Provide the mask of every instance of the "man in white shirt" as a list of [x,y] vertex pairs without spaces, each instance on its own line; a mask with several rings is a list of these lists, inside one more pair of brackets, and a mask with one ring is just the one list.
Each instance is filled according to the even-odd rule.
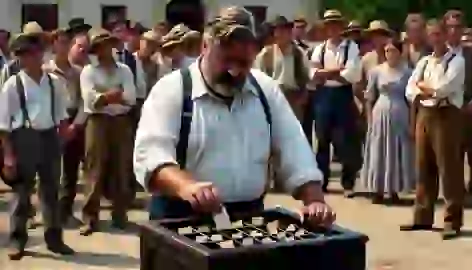
[[87,117],[83,107],[83,100],[81,96],[80,81],[80,75],[82,68],[72,65],[69,60],[69,51],[72,43],[71,29],[58,29],[51,34],[52,46],[55,54],[53,59],[43,65],[44,70],[57,76],[66,85],[64,94],[67,98],[67,112],[68,114],[66,134],[66,141],[63,146],[63,171],[62,176],[61,209],[61,220],[65,225],[69,220],[73,220],[73,206],[76,195],[79,175],[79,167],[80,163],[83,158],[84,146],[84,128]]
[[345,20],[340,12],[336,10],[327,10],[324,15],[324,25],[327,41],[315,48],[311,60],[314,67],[311,72],[311,76],[319,85],[314,96],[314,109],[315,128],[317,143],[317,161],[324,176],[324,190],[327,191],[330,176],[331,144],[333,144],[335,152],[343,167],[341,181],[346,197],[350,198],[354,196],[353,190],[357,172],[362,167],[361,146],[361,136],[358,125],[359,113],[354,100],[353,86],[361,80],[361,65],[359,57],[359,49],[357,43],[341,37],[345,27]]
[[280,166],[276,168],[288,192],[305,203],[302,212],[312,223],[330,225],[334,220],[334,214],[324,200],[321,185],[322,176],[316,165],[316,161],[300,126],[276,82],[258,70],[251,70],[257,49],[252,16],[245,8],[230,7],[222,10],[217,18],[205,31],[204,49],[201,57],[187,69],[174,72],[161,79],[154,87],[144,105],[135,143],[134,168],[137,179],[153,195],[150,218],[185,217],[196,213],[205,214],[220,212],[222,203],[230,214],[237,212],[251,213],[262,209],[266,183],[268,158],[274,150],[280,157]]
[[450,239],[459,236],[463,221],[464,194],[465,190],[464,184],[462,141],[462,122],[463,117],[461,110],[463,105],[464,95],[465,62],[463,57],[448,49],[446,42],[446,29],[442,21],[430,21],[427,25],[427,32],[429,41],[433,48],[433,54],[422,58],[418,63],[409,81],[406,91],[406,96],[409,101],[416,105],[418,112],[416,116],[415,140],[416,144],[416,164],[418,172],[416,199],[413,223],[400,227],[404,231],[431,230],[434,222],[434,206],[437,199],[439,187],[438,178],[442,181],[443,194],[446,202],[444,220],[443,239]]
[[133,133],[131,120],[129,116],[129,112],[136,102],[136,90],[131,71],[126,65],[115,61],[113,55],[113,46],[117,39],[104,29],[97,30],[91,29],[91,38],[90,53],[97,56],[97,63],[88,65],[83,69],[80,78],[80,82],[85,112],[89,115],[86,126],[85,169],[85,176],[90,186],[86,201],[83,210],[83,217],[86,224],[80,234],[87,236],[98,230],[99,212],[101,196],[109,189],[113,207],[112,212],[112,226],[119,229],[124,229],[127,221],[127,210],[133,197],[130,183],[132,168],[132,157]]
[[10,229],[11,249],[9,254],[10,260],[19,260],[24,256],[25,248],[28,239],[27,226],[28,214],[31,208],[30,199],[35,182],[36,173],[39,175],[39,196],[45,227],[44,236],[48,249],[55,253],[67,255],[75,252],[63,242],[58,197],[61,169],[61,154],[59,134],[63,135],[65,130],[64,121],[67,117],[64,90],[64,86],[57,77],[42,70],[44,50],[43,43],[38,35],[19,34],[12,44],[12,51],[22,64],[20,72],[6,80],[0,95],[0,123],[1,137],[4,154],[4,173],[7,179],[14,179],[12,185],[12,196],[10,217],[11,225]]

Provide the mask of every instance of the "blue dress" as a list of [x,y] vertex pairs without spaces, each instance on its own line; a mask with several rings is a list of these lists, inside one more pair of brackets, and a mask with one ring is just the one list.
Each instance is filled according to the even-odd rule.
[[361,180],[364,187],[370,192],[386,193],[407,192],[413,190],[415,183],[414,150],[413,140],[410,135],[409,114],[409,108],[405,96],[405,91],[411,71],[407,66],[394,70],[389,68],[386,64],[382,64],[373,69],[369,75],[368,84],[366,91],[366,98],[371,102],[375,102],[372,111],[372,120],[369,125],[366,139],[364,161],[361,173]]

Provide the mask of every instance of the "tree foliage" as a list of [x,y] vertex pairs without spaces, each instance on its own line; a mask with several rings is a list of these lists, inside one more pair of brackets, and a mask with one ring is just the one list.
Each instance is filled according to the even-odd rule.
[[[360,21],[365,24],[372,20],[381,19],[388,21],[391,26],[398,29],[402,27],[406,15],[411,12],[421,12],[428,18],[433,18],[442,16],[448,9],[461,9],[466,15],[472,13],[472,1],[460,0],[322,0],[324,9],[338,9],[350,19],[355,19]],[[470,24],[471,22],[472,14],[467,19]]]

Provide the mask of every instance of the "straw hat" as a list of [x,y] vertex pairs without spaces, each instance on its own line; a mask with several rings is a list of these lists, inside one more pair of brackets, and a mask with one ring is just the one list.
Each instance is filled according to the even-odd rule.
[[90,41],[90,53],[94,53],[95,50],[97,46],[108,42],[113,43],[117,42],[120,40],[118,38],[114,36],[108,31],[104,29],[92,29],[89,31]]
[[346,30],[343,33],[343,35],[348,35],[355,32],[362,32],[363,30],[362,26],[360,22],[356,20],[354,20],[350,22],[349,23]]
[[327,10],[323,15],[322,19],[324,23],[335,22],[344,23],[345,21],[345,19],[340,11],[332,9],[333,10]]
[[186,40],[200,39],[202,35],[201,34],[199,31],[192,30],[188,32],[184,35],[183,39]]
[[15,55],[19,55],[21,53],[29,51],[33,49],[38,49],[42,50],[43,48],[43,44],[44,44],[42,39],[41,36],[37,35],[25,34],[19,34],[13,38],[10,44],[10,48],[11,52]]
[[42,27],[35,21],[31,21],[23,25],[21,35],[41,35],[45,34],[45,33]]
[[166,34],[166,35],[162,37],[162,43],[161,47],[164,48],[180,44],[184,41],[184,36],[191,31],[188,27],[183,24],[179,24],[175,26]]
[[395,33],[389,28],[388,23],[383,20],[375,20],[371,22],[370,21],[369,28],[364,31],[367,34],[380,34],[390,36],[391,36]]
[[150,41],[152,42],[161,43],[162,39],[162,36],[160,34],[153,30],[151,30],[142,34],[141,37],[144,40]]

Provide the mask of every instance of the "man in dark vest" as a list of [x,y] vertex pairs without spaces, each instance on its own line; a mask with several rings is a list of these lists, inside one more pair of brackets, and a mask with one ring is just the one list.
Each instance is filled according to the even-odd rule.
[[341,183],[345,191],[345,196],[350,198],[354,195],[353,190],[357,173],[361,166],[361,138],[357,123],[359,113],[354,100],[353,85],[359,82],[361,78],[361,65],[359,57],[359,49],[356,43],[341,36],[345,28],[345,20],[340,12],[336,10],[329,10],[325,12],[323,19],[328,40],[315,48],[311,60],[314,67],[311,73],[314,80],[319,84],[314,99],[315,130],[318,144],[317,158],[320,168],[324,174],[324,188],[326,192],[330,175],[330,150],[332,142],[336,153],[343,167],[342,172]]
[[256,59],[255,66],[277,81],[297,117],[301,121],[304,116],[304,110],[307,96],[306,87],[308,80],[308,68],[309,64],[307,59],[303,50],[293,42],[292,35],[292,28],[293,24],[284,17],[279,15],[272,21],[271,25],[273,29],[274,39],[274,44],[266,47],[260,52]]

